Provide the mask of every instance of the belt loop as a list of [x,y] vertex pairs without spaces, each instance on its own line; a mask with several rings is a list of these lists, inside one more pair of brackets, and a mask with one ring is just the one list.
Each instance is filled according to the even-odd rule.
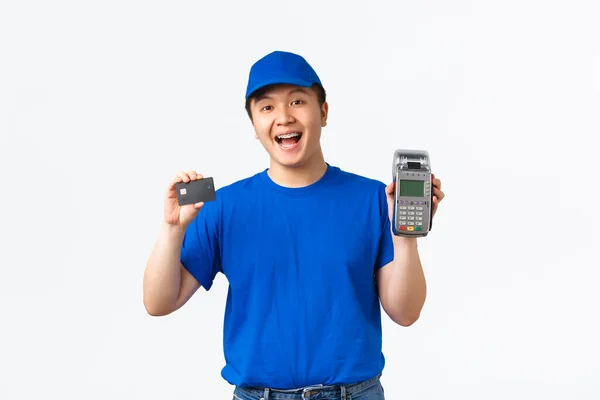
[[346,387],[345,385],[341,385],[341,400],[346,400]]
[[269,400],[270,394],[269,388],[265,388],[264,391],[263,398],[260,400]]

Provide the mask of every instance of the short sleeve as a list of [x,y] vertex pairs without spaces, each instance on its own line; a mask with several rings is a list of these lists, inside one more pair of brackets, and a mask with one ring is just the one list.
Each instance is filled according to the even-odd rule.
[[182,245],[180,257],[181,263],[200,284],[207,292],[211,287],[218,272],[222,271],[220,254],[219,237],[220,209],[219,201],[205,203],[203,207],[198,213],[196,217],[188,226],[185,233]]
[[387,201],[387,195],[385,192],[385,185],[382,183],[378,186],[379,188],[377,196],[379,212],[380,224],[381,228],[380,232],[378,253],[375,270],[377,270],[394,260],[394,248],[391,229],[391,224],[389,216],[389,209]]

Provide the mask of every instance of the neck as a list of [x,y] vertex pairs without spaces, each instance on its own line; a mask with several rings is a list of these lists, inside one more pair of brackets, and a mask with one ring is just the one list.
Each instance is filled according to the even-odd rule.
[[291,167],[279,164],[271,159],[270,166],[267,172],[270,178],[276,183],[281,186],[293,188],[308,186],[319,180],[325,173],[327,169],[327,165],[324,159],[322,152],[318,151],[314,156],[304,162],[303,164]]

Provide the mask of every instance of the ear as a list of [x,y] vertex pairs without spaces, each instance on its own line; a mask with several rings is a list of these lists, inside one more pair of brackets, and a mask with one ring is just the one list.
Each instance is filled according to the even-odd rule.
[[328,113],[329,109],[328,104],[327,102],[324,102],[321,108],[321,123],[322,127],[325,127],[327,124]]

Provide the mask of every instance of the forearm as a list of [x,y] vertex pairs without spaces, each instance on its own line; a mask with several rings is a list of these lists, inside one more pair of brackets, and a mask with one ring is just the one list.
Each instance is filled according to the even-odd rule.
[[405,326],[410,325],[418,319],[426,297],[426,282],[419,255],[417,245],[417,238],[394,237],[394,260],[388,267],[392,268],[386,273],[384,285],[384,293],[382,293],[382,302],[387,312],[394,321]]
[[159,235],[146,266],[144,277],[144,304],[148,312],[153,315],[160,315],[168,313],[174,309],[177,301],[181,285],[181,264],[180,260],[181,248],[185,232],[185,228],[172,226],[165,223],[164,222],[160,229]]

